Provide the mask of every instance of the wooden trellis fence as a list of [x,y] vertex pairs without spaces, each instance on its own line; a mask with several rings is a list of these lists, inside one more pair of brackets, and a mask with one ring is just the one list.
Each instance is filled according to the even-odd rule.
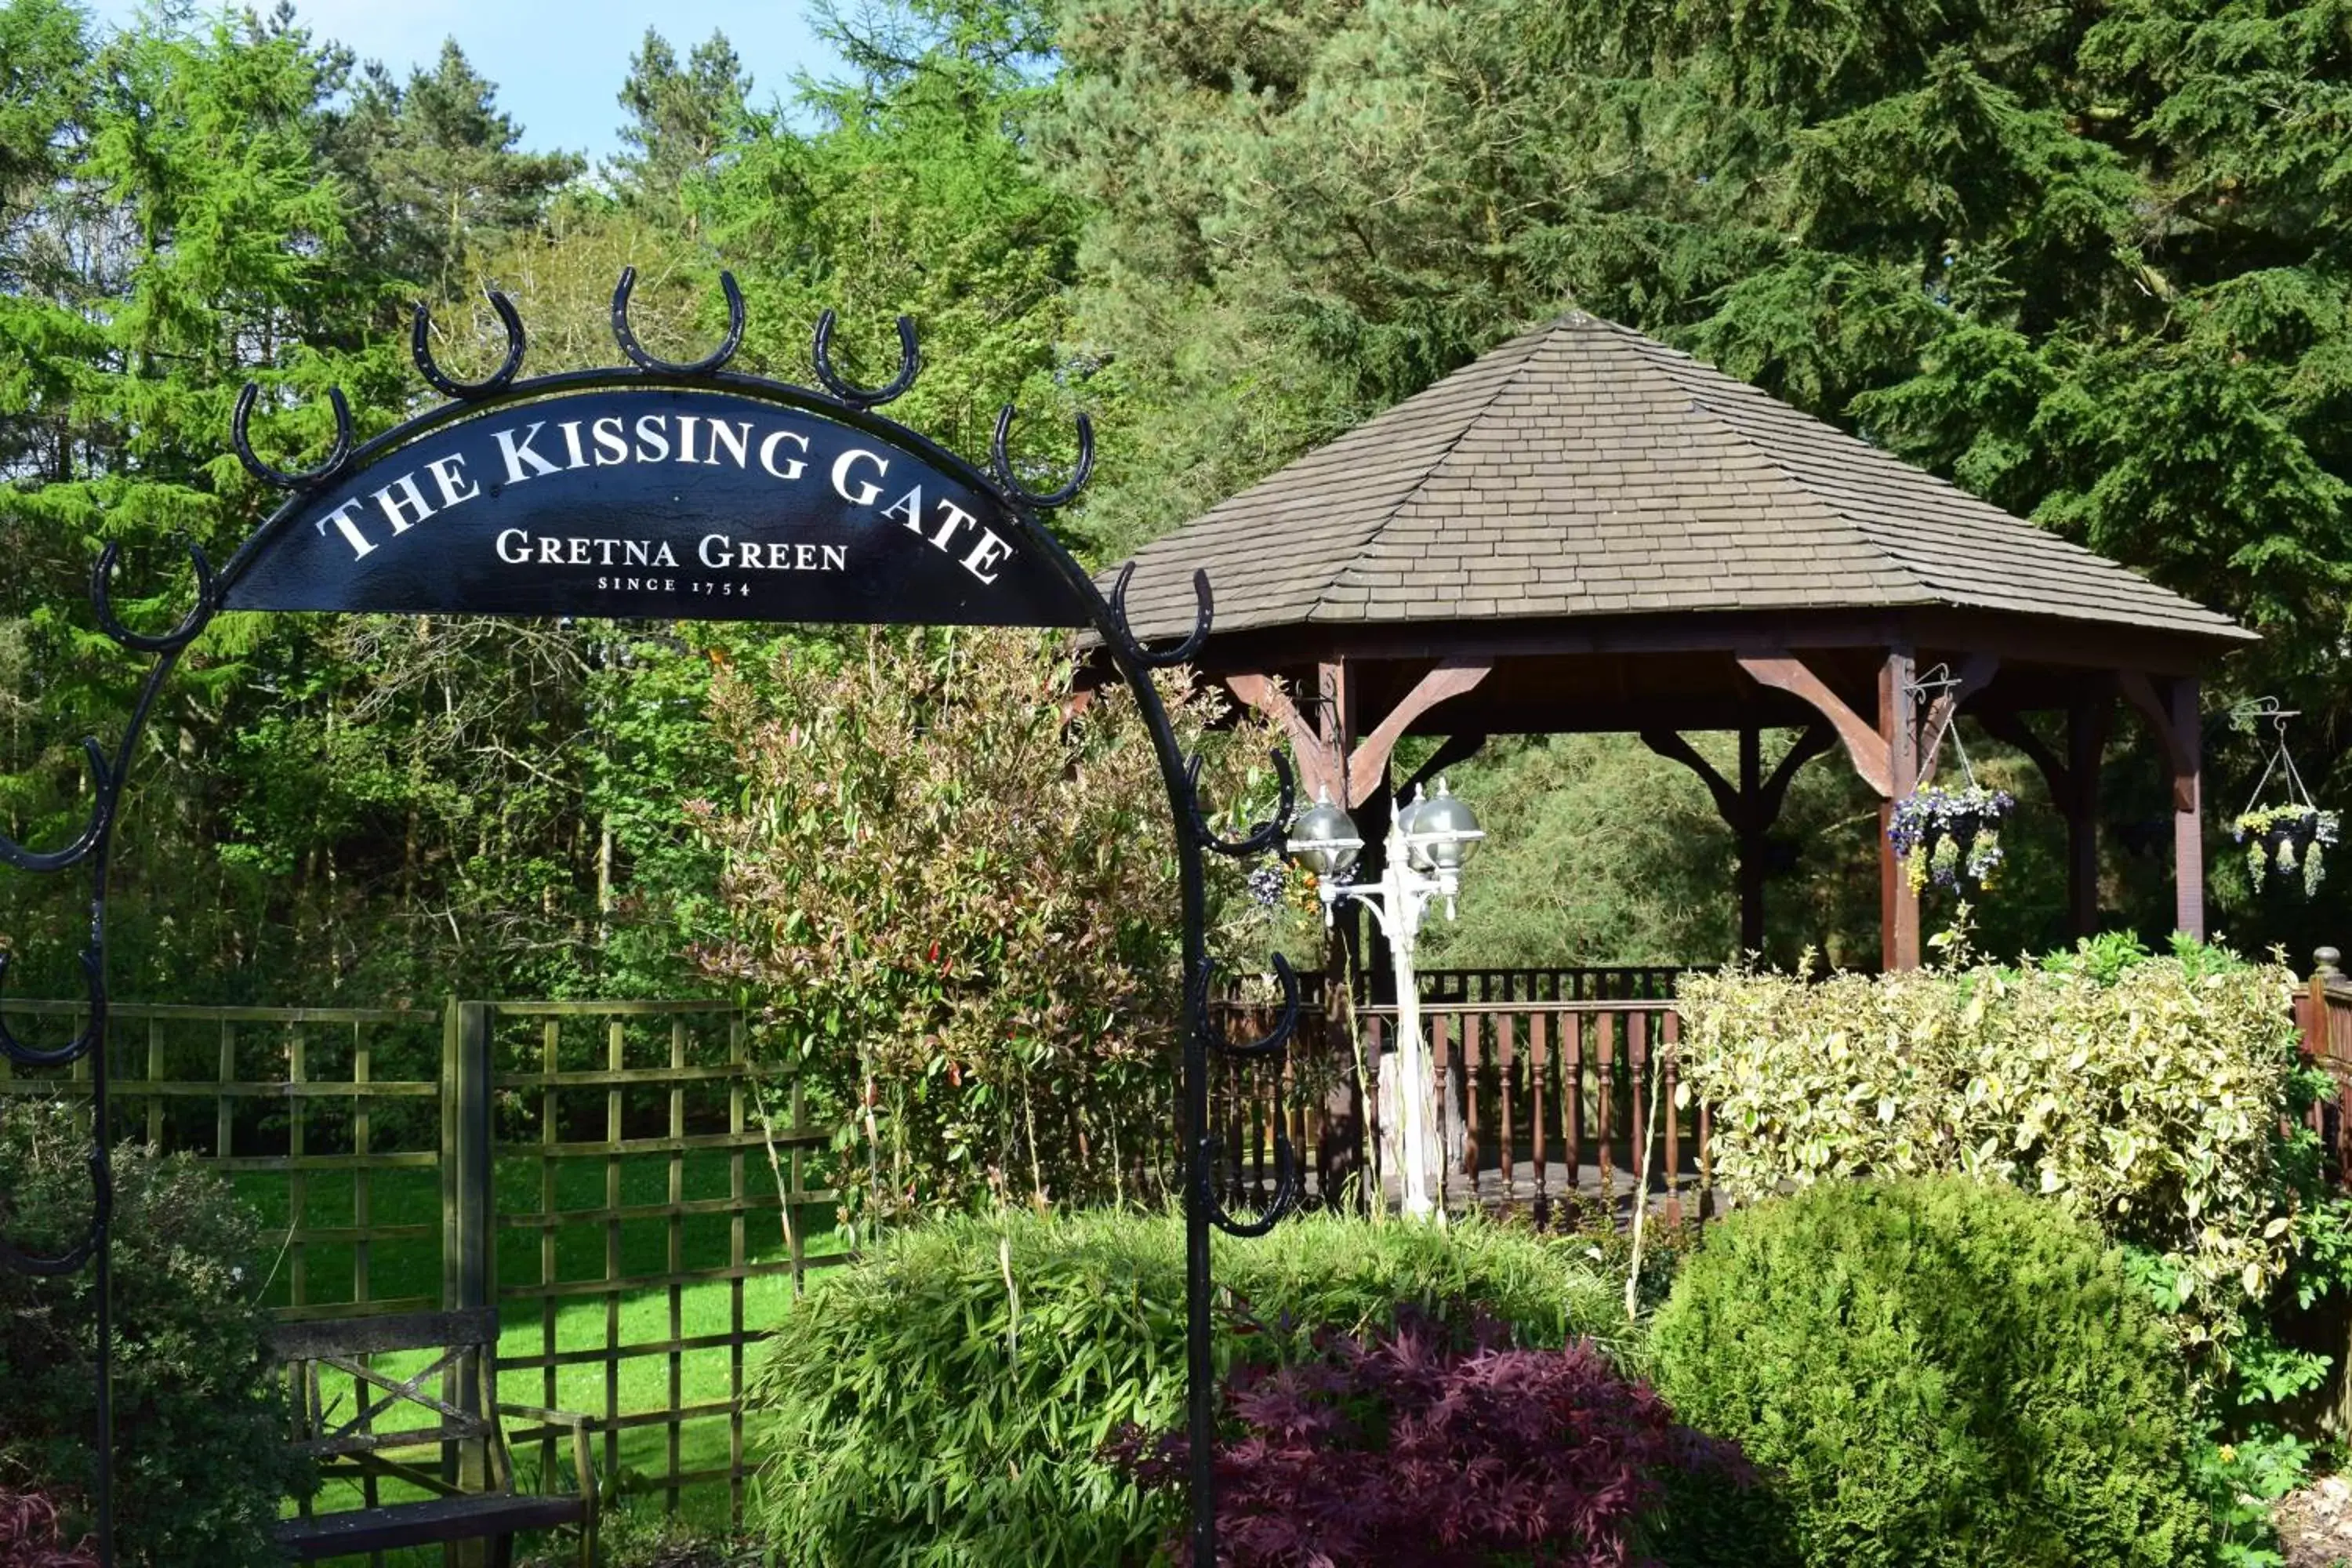
[[[823,1139],[805,1126],[799,1085],[752,1067],[741,1010],[712,1002],[502,1003],[453,1001],[437,1009],[210,1008],[118,1004],[109,1013],[114,1133],[215,1163],[261,1214],[279,1250],[256,1293],[288,1321],[498,1304],[504,1314],[499,1369],[544,1404],[596,1415],[605,1482],[624,1491],[656,1491],[674,1509],[688,1488],[724,1486],[727,1511],[739,1516],[749,1468],[740,1411],[748,1352],[771,1329],[807,1271],[842,1259],[805,1246],[830,1220],[833,1194],[806,1185],[805,1152]],[[77,1026],[75,1004],[7,1001],[9,1016],[39,1038]],[[0,1095],[73,1093],[88,1076],[13,1073],[0,1063]],[[545,1432],[511,1433],[552,1466],[559,1456]]]

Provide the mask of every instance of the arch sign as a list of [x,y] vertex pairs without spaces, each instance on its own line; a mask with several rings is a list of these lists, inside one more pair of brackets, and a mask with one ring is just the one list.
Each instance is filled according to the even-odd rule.
[[87,1063],[93,1106],[90,1221],[79,1244],[58,1256],[30,1255],[0,1237],[0,1267],[52,1277],[95,1265],[99,1309],[97,1504],[100,1560],[113,1563],[108,1053],[107,866],[122,792],[155,698],[181,656],[221,611],[307,611],[1081,628],[1133,693],[1157,751],[1179,853],[1185,971],[1182,1083],[1192,1557],[1213,1563],[1213,1377],[1210,1337],[1209,1234],[1264,1235],[1298,1201],[1295,1152],[1276,1135],[1277,1195],[1255,1219],[1228,1215],[1213,1190],[1217,1149],[1208,1131],[1210,1053],[1278,1058],[1298,1022],[1299,985],[1276,957],[1286,1005],[1275,1031],[1255,1043],[1223,1040],[1207,1006],[1213,969],[1205,946],[1204,853],[1251,856],[1276,847],[1292,808],[1291,777],[1281,755],[1282,805],[1237,842],[1213,833],[1150,673],[1190,658],[1209,631],[1211,606],[1206,574],[1195,574],[1199,613],[1193,633],[1174,648],[1145,648],[1128,629],[1122,577],[1108,599],[1039,519],[1078,496],[1092,468],[1092,429],[1079,415],[1076,469],[1059,489],[1041,493],[1022,484],[1007,448],[1014,410],[999,414],[986,471],[874,411],[911,386],[921,363],[912,323],[900,317],[898,374],[879,388],[850,383],[831,363],[832,312],[815,329],[814,390],[728,371],[745,328],[743,301],[732,276],[721,275],[730,327],[713,353],[686,364],[650,356],[629,326],[633,271],[624,271],[613,301],[613,330],[627,365],[517,381],[527,346],[520,317],[503,294],[488,296],[509,339],[502,366],[480,382],[456,381],[433,360],[425,308],[415,309],[411,350],[420,374],[450,401],[359,446],[342,392],[330,392],[337,435],[327,458],[310,471],[284,471],[256,456],[247,431],[260,392],[249,384],[237,400],[231,437],[246,468],[290,498],[219,571],[192,544],[194,603],[169,631],[140,631],[122,623],[110,603],[120,549],[110,543],[96,563],[90,591],[98,626],[121,647],[152,659],[125,732],[112,749],[84,742],[95,797],[89,823],[69,844],[38,850],[0,837],[0,861],[26,872],[89,874],[88,1015],[74,1039],[47,1047],[16,1038],[0,1020],[0,1054],[25,1068]]
[[1045,626],[1082,626],[1087,619],[998,493],[890,436],[880,421],[698,386],[618,386],[517,405],[422,436],[332,484],[276,524],[224,596],[224,608]]

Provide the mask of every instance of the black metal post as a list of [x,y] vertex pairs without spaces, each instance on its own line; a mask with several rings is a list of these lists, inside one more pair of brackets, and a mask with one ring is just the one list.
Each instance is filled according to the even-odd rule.
[[[110,757],[94,738],[83,742],[96,800],[83,833],[61,849],[36,852],[0,835],[0,863],[33,874],[57,874],[87,866],[90,887],[88,939],[82,953],[88,1004],[83,1026],[72,1040],[58,1047],[38,1047],[19,1040],[0,1020],[0,1055],[19,1067],[51,1068],[89,1061],[92,1093],[89,1163],[92,1194],[90,1224],[80,1241],[53,1258],[27,1254],[0,1236],[0,1268],[41,1278],[58,1278],[94,1262],[94,1370],[92,1500],[100,1568],[114,1564],[114,1437],[111,1364],[114,1337],[111,1256],[113,1192],[110,1162],[110,1065],[107,1049],[109,1028],[107,905],[110,843],[131,763],[158,694],[184,647],[201,632],[215,609],[209,564],[193,545],[190,552],[196,574],[196,604],[173,631],[157,635],[137,633],[123,626],[111,611],[109,586],[120,548],[109,543],[95,566],[90,591],[98,625],[108,637],[129,650],[155,655],[121,738]],[[5,977],[6,955],[0,952],[0,977]]]
[[[113,1481],[111,1244],[111,1203],[101,1205],[96,1218],[97,1245],[93,1286],[95,1293],[95,1415],[96,1441],[93,1488],[99,1560],[103,1568],[111,1568],[115,1561],[113,1517]],[[100,1024],[89,1049],[92,1089],[92,1158],[102,1171],[110,1169],[110,1068],[106,1028]],[[100,986],[104,985],[107,957],[105,905],[110,822],[93,854],[93,887],[89,949]],[[100,1175],[99,1182],[110,1187],[110,1175]]]
[[1183,1087],[1187,1130],[1186,1258],[1188,1440],[1192,1560],[1196,1568],[1213,1568],[1216,1563],[1214,1449],[1216,1390],[1212,1338],[1211,1207],[1214,1173],[1208,1128],[1209,1102],[1207,1045],[1198,1028],[1187,1028],[1184,1051]]

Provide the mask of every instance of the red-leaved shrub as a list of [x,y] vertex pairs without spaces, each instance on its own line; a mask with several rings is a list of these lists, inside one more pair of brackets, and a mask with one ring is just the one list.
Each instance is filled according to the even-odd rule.
[[[1460,1339],[1436,1321],[1415,1315],[1370,1338],[1324,1337],[1312,1358],[1288,1367],[1240,1369],[1226,1387],[1226,1437],[1216,1455],[1220,1562],[1232,1567],[1480,1568],[1501,1560],[1535,1568],[1626,1568],[1638,1563],[1639,1528],[1677,1475],[1705,1474],[1715,1484],[1746,1489],[1754,1478],[1736,1448],[1682,1427],[1648,1385],[1626,1379],[1588,1342],[1555,1350],[1510,1349],[1498,1324],[1478,1321]],[[1153,1441],[1131,1431],[1112,1447],[1147,1489],[1182,1487],[1188,1448],[1181,1434]],[[1186,1542],[1171,1542],[1180,1566],[1192,1568]]]
[[97,1557],[88,1540],[69,1548],[62,1542],[59,1510],[55,1504],[39,1491],[19,1490],[0,1483],[0,1568],[97,1568]]

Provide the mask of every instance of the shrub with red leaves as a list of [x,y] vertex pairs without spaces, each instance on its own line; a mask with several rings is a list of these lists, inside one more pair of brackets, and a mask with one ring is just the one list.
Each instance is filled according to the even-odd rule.
[[[1496,1324],[1478,1322],[1463,1341],[1430,1319],[1411,1317],[1379,1336],[1326,1338],[1301,1364],[1239,1370],[1226,1388],[1227,1436],[1216,1454],[1220,1563],[1232,1568],[1486,1568],[1500,1562],[1537,1568],[1627,1568],[1648,1561],[1638,1550],[1642,1525],[1678,1476],[1745,1489],[1755,1479],[1736,1448],[1682,1427],[1647,1385],[1624,1379],[1589,1342],[1556,1350],[1510,1349]],[[1148,1489],[1182,1487],[1188,1449],[1181,1434],[1153,1441],[1130,1430],[1112,1448]],[[1185,1542],[1171,1542],[1179,1565],[1192,1568]]]
[[62,1542],[59,1509],[39,1491],[19,1490],[0,1484],[0,1568],[97,1568],[97,1556],[88,1540],[69,1548]]

